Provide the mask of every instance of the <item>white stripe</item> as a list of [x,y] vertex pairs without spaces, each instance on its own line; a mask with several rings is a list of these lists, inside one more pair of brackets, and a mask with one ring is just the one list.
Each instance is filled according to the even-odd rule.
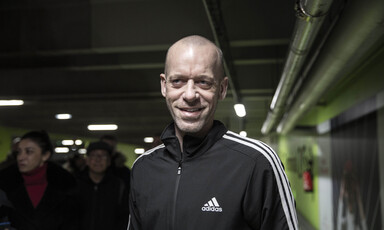
[[[298,229],[297,222],[297,218],[293,198],[289,185],[287,182],[288,180],[277,155],[273,150],[266,148],[262,142],[252,139],[244,137],[230,131],[227,132],[237,137],[233,137],[226,135],[222,136],[226,139],[234,141],[250,147],[255,149],[264,155],[271,165],[274,172],[279,192],[282,203],[283,209],[285,213],[288,225],[290,229]],[[284,194],[291,199],[287,201]],[[291,221],[291,215],[294,220],[294,222]],[[279,174],[282,181],[280,183]],[[249,141],[253,143],[250,143],[243,140],[245,140]]]
[[161,148],[164,148],[165,146],[166,145],[162,144],[160,145],[159,145],[149,150],[142,154],[136,159],[132,165],[131,169],[132,167],[133,169],[133,167],[136,162],[137,161],[142,157],[148,155],[157,150]]
[[129,230],[130,226],[131,219],[131,215],[129,215],[128,223],[127,228],[127,230]]
[[208,201],[209,206],[212,206],[210,207],[214,206],[212,201],[210,201],[212,200]]
[[213,197],[212,200],[213,202],[216,207],[220,207],[215,197]]

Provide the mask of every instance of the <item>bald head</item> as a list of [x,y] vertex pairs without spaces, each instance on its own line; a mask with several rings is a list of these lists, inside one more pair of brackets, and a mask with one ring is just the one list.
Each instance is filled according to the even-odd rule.
[[202,48],[200,47],[205,47],[208,49],[214,49],[216,53],[215,57],[214,58],[216,59],[214,63],[216,64],[215,69],[217,70],[216,73],[219,78],[219,79],[223,79],[225,75],[224,71],[223,60],[223,55],[221,50],[214,43],[207,39],[201,36],[196,35],[192,35],[183,38],[174,43],[168,50],[166,57],[164,73],[167,75],[168,70],[170,59],[179,49],[177,48],[184,47],[197,47]]

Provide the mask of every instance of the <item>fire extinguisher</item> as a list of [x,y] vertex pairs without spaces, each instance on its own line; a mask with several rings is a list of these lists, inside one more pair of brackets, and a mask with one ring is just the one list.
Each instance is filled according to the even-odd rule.
[[313,190],[312,175],[311,170],[307,169],[309,170],[304,171],[303,174],[303,187],[305,192],[312,192]]

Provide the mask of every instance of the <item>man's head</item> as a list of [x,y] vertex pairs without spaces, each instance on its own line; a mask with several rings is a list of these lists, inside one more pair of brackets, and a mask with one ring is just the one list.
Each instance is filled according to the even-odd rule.
[[94,142],[90,143],[87,149],[87,154],[86,163],[89,168],[89,172],[99,174],[104,174],[110,165],[111,163],[111,158],[112,150],[111,146],[104,142],[100,141],[96,142]]
[[213,124],[214,116],[218,101],[224,99],[226,94],[228,83],[228,78],[224,76],[222,52],[216,45],[207,39],[200,36],[188,36],[178,41],[169,48],[166,59],[164,74],[160,74],[161,82],[161,90],[162,94],[166,99],[167,105],[174,120],[176,125],[176,135],[180,138],[187,134],[194,136],[204,136],[209,131]]

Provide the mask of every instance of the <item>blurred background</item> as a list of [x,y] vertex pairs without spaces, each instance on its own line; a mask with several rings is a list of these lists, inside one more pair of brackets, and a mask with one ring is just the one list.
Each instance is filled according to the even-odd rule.
[[[160,90],[160,75],[163,71],[166,51],[173,42],[185,36],[195,34],[205,36],[217,44],[224,51],[226,72],[230,80],[229,92],[226,99],[219,104],[216,115],[230,130],[252,138],[263,140],[272,146],[282,159],[296,199],[301,229],[383,229],[384,168],[384,0],[309,0],[305,1],[207,0],[1,0],[0,5],[0,161],[6,162],[18,137],[27,131],[44,129],[49,132],[56,148],[53,160],[62,163],[77,154],[83,154],[88,143],[106,134],[116,136],[118,140],[118,150],[127,157],[126,165],[130,167],[139,154],[157,145],[162,131],[171,119]],[[238,116],[234,106],[240,104],[245,108],[245,115]]]

